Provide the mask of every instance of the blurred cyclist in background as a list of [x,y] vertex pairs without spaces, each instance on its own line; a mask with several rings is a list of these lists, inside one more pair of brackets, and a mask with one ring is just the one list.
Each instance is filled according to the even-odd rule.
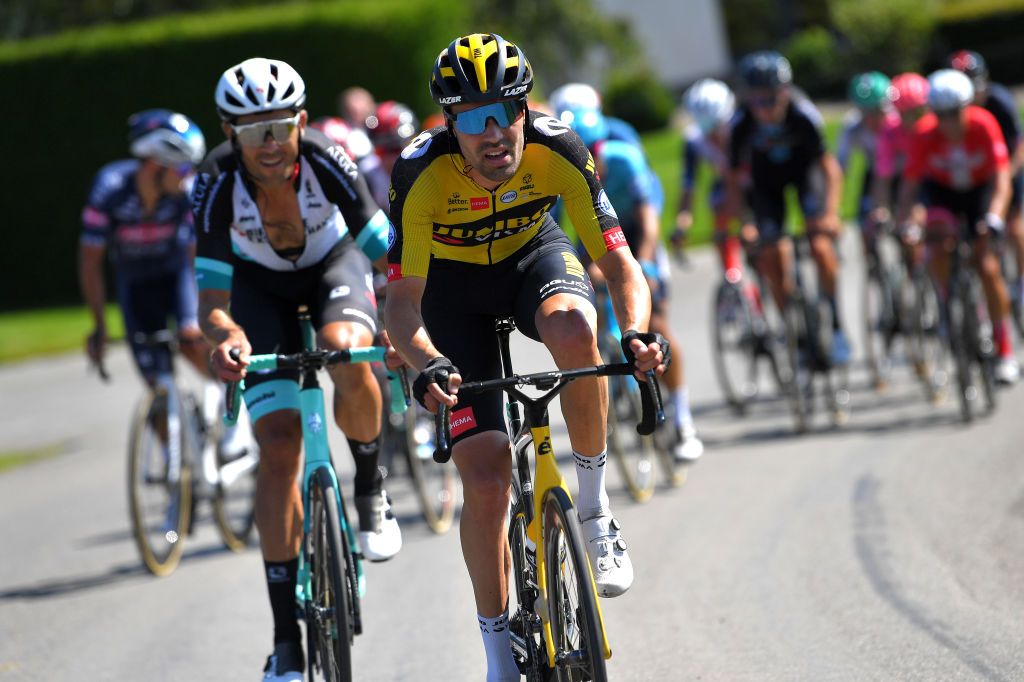
[[[872,189],[872,206],[869,222],[875,226],[887,223],[892,219],[893,208],[909,153],[913,130],[918,121],[928,112],[928,97],[929,87],[927,79],[916,73],[904,73],[892,78],[889,96],[899,119],[899,125],[885,128],[879,133],[876,147]],[[920,262],[920,234],[901,232],[901,239],[916,252],[913,261]],[[910,224],[923,225],[925,217],[923,204],[915,201],[910,210]]]
[[[389,180],[395,163],[405,147],[409,144],[419,131],[419,122],[413,111],[407,105],[391,100],[380,103],[375,112],[366,119],[366,125],[370,140],[378,157],[380,158],[383,170]],[[389,208],[389,202],[385,192],[385,200],[378,203],[387,212]]]
[[[639,146],[631,142],[609,138],[609,127],[600,107],[600,99],[592,87],[572,82],[552,92],[550,103],[558,118],[571,126],[591,152],[608,199],[618,217],[629,248],[643,270],[652,293],[651,330],[664,336],[675,350],[675,360],[665,373],[663,381],[669,390],[674,411],[676,438],[673,453],[680,460],[697,460],[703,452],[703,445],[697,434],[690,409],[688,392],[684,383],[682,351],[671,330],[668,301],[670,274],[660,235],[660,216],[663,205],[663,193],[657,178],[649,167]],[[591,263],[587,267],[595,284],[603,283],[598,269]]]
[[376,111],[376,102],[372,94],[364,88],[359,86],[352,86],[342,91],[338,96],[337,107],[339,115],[352,129],[365,132],[366,119]]
[[[116,295],[124,319],[125,331],[136,365],[147,384],[154,389],[160,381],[171,379],[172,360],[169,346],[144,342],[146,337],[168,328],[168,319],[173,317],[181,354],[208,380],[204,404],[211,408],[205,416],[212,421],[222,393],[221,384],[213,381],[208,362],[209,349],[199,329],[197,317],[197,289],[192,263],[196,250],[189,195],[195,166],[205,154],[205,140],[197,125],[183,114],[164,109],[147,109],[128,118],[129,149],[134,159],[111,162],[98,172],[82,215],[79,272],[82,293],[94,320],[94,330],[87,339],[87,353],[97,363],[102,361],[106,345],[104,261],[108,255],[114,266]],[[235,428],[227,431],[221,444],[226,452],[235,454],[246,445]]]
[[373,145],[365,133],[352,127],[344,120],[338,117],[323,117],[311,123],[310,127],[321,132],[342,148],[355,163],[359,171],[365,178],[375,202],[386,210],[390,180],[390,172],[384,168],[379,157],[375,152]]
[[714,239],[725,271],[743,272],[739,238],[728,233],[728,217],[724,210],[725,200],[724,176],[728,169],[729,124],[735,113],[735,96],[725,83],[714,79],[702,79],[690,87],[684,95],[683,104],[694,120],[686,127],[682,166],[682,183],[675,230],[672,236],[673,245],[681,248],[693,223],[693,197],[699,167],[702,162],[707,164],[714,176],[708,195],[708,203],[712,212]]
[[782,311],[795,287],[792,271],[792,241],[784,239],[787,207],[785,196],[787,185],[796,189],[813,258],[817,266],[820,292],[830,305],[834,332],[831,353],[834,364],[842,365],[849,362],[850,346],[841,325],[837,301],[839,264],[835,243],[840,233],[839,206],[842,187],[842,172],[837,161],[826,149],[822,116],[810,101],[792,87],[792,71],[788,60],[774,50],[749,54],[740,61],[738,77],[743,87],[743,105],[732,128],[730,146],[730,172],[727,177],[730,216],[742,217],[744,204],[752,210],[754,222],[743,226],[743,237],[749,241],[759,240],[758,268],[768,282],[777,306]]
[[845,175],[848,171],[853,152],[858,149],[863,156],[864,164],[857,215],[866,254],[872,253],[876,226],[871,222],[876,154],[879,138],[888,131],[900,126],[900,118],[892,106],[891,85],[890,79],[880,72],[873,71],[855,75],[849,83],[848,96],[855,108],[849,111],[844,118],[838,144],[837,159]]
[[929,268],[942,296],[946,295],[950,263],[949,250],[961,234],[958,221],[966,222],[966,238],[973,248],[973,259],[984,289],[995,342],[1000,358],[996,366],[996,379],[1006,385],[1016,381],[1019,374],[1008,327],[1009,301],[998,261],[991,248],[992,234],[1005,230],[1004,217],[1011,195],[1009,158],[1003,136],[994,117],[982,108],[972,105],[974,90],[970,79],[958,70],[944,69],[930,75],[928,102],[932,111],[915,126],[900,196],[897,218],[901,222],[910,221],[910,208],[920,193],[927,210],[925,228],[933,247],[929,252]]
[[949,66],[963,73],[971,79],[975,90],[974,104],[988,110],[995,118],[1003,134],[1009,152],[1012,192],[1006,219],[1008,234],[1013,245],[1017,268],[1017,278],[1011,285],[1011,298],[1018,303],[1024,299],[1024,220],[1022,216],[1022,205],[1024,198],[1024,139],[1021,134],[1020,118],[1013,95],[1002,85],[990,81],[986,63],[979,53],[962,49],[949,57]]

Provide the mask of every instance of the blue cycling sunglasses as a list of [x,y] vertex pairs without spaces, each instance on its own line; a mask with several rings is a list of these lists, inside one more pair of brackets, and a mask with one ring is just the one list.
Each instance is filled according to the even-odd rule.
[[449,113],[456,129],[460,132],[473,135],[482,134],[486,129],[488,120],[493,118],[498,126],[502,128],[507,128],[515,122],[526,109],[526,100],[522,98],[514,100],[496,102],[455,114]]

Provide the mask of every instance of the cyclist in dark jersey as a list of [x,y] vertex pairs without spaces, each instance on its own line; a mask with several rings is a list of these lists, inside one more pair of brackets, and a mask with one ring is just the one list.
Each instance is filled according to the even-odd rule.
[[1003,134],[1009,154],[1012,192],[1006,220],[1008,234],[1013,245],[1018,275],[1016,281],[1010,283],[1012,287],[1011,296],[1016,301],[1024,300],[1024,213],[1024,168],[1024,141],[1018,109],[1012,93],[1002,85],[990,81],[987,65],[981,55],[974,51],[960,50],[949,57],[949,65],[971,78],[975,91],[974,104],[988,110],[995,118]]
[[[475,591],[477,612],[488,662],[488,682],[517,682],[521,677],[511,651],[507,620],[507,515],[510,501],[511,455],[501,396],[494,393],[462,397],[457,392],[462,379],[486,379],[501,375],[494,326],[497,317],[514,316],[519,330],[546,345],[559,368],[599,365],[592,286],[568,239],[548,213],[561,194],[585,246],[606,277],[622,328],[624,350],[640,370],[664,371],[670,350],[659,335],[645,333],[650,313],[650,294],[639,265],[631,255],[616,215],[597,178],[594,163],[579,137],[559,120],[528,111],[526,97],[533,84],[532,68],[519,48],[495,34],[474,34],[456,39],[436,59],[430,86],[434,100],[445,110],[446,126],[421,133],[403,152],[392,173],[394,238],[388,254],[389,278],[385,320],[392,341],[411,366],[422,371],[413,390],[418,400],[433,411],[441,402],[452,407],[453,459],[462,477],[465,499],[461,519],[462,549]],[[607,416],[607,382],[581,379],[565,389],[560,400],[576,462],[579,493],[575,500],[598,592],[606,597],[620,595],[631,585],[634,572],[604,487]],[[454,375],[445,393],[436,382],[441,368]]]
[[795,286],[791,272],[792,245],[783,238],[786,213],[785,191],[788,185],[795,187],[804,219],[812,256],[817,266],[821,292],[831,306],[834,331],[832,357],[836,364],[848,363],[850,355],[849,344],[841,326],[837,302],[839,262],[835,245],[841,226],[838,213],[843,174],[837,161],[825,148],[823,122],[819,113],[809,101],[792,87],[792,72],[788,61],[777,52],[758,52],[747,56],[740,63],[739,75],[745,90],[744,103],[734,122],[730,143],[730,170],[727,183],[731,216],[739,216],[745,198],[755,221],[743,228],[743,235],[750,240],[754,235],[762,244],[757,265],[769,283],[775,301],[781,310]]
[[192,267],[195,239],[188,195],[194,168],[205,153],[205,141],[198,127],[184,115],[161,108],[137,113],[129,119],[129,142],[134,159],[117,161],[103,167],[97,175],[82,215],[83,229],[80,242],[80,279],[82,291],[95,322],[87,344],[88,354],[98,362],[103,356],[106,340],[103,263],[108,254],[115,267],[115,284],[128,338],[138,370],[151,385],[159,373],[170,372],[171,360],[168,348],[139,344],[136,335],[148,335],[166,328],[169,316],[175,318],[182,353],[203,375],[209,375],[208,350],[198,326],[195,282]]
[[[308,306],[321,348],[333,350],[372,345],[378,326],[371,276],[371,260],[383,271],[389,221],[372,199],[365,181],[343,149],[315,130],[306,130],[305,87],[300,75],[284,62],[253,57],[226,70],[214,95],[227,140],[207,157],[193,195],[198,238],[197,274],[200,287],[200,322],[214,346],[213,363],[223,381],[246,379],[245,399],[262,450],[257,485],[256,514],[274,623],[274,650],[264,669],[264,681],[301,680],[304,667],[300,632],[295,611],[296,568],[302,532],[302,502],[296,481],[300,463],[301,433],[297,371],[245,374],[246,361],[251,353],[297,352],[302,345],[296,312],[299,305]],[[345,435],[355,461],[355,503],[359,520],[358,540],[364,557],[378,562],[393,557],[401,548],[401,535],[377,465],[381,427],[381,394],[368,363],[333,367],[335,419]],[[233,348],[242,351],[238,362],[229,356]]]

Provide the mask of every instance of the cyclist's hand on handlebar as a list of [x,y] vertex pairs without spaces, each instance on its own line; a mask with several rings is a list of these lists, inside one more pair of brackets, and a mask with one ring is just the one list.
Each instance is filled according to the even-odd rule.
[[671,362],[671,349],[669,343],[662,335],[655,333],[641,333],[635,330],[627,330],[622,336],[621,345],[628,362],[635,364],[637,368],[637,377],[643,379],[642,374],[653,369],[660,377]]
[[[435,413],[441,404],[453,407],[457,402],[457,392],[462,380],[458,370],[449,359],[444,356],[440,356],[432,359],[417,377],[413,385],[413,395],[417,401],[430,412]],[[447,385],[447,394],[438,383]]]
[[[214,372],[220,380],[227,382],[236,382],[242,380],[245,375],[246,367],[249,363],[249,357],[252,353],[252,348],[245,335],[240,329],[229,335],[228,339],[216,346],[211,355],[211,362]],[[237,360],[231,357],[231,350],[239,350],[239,356]]]

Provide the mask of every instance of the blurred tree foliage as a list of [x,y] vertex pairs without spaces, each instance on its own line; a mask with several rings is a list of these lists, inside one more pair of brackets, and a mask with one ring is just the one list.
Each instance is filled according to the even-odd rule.
[[[0,4],[0,39],[14,40],[55,33],[71,28],[78,28],[113,22],[124,22],[160,16],[173,13],[185,13],[200,10],[273,4],[267,0],[3,0]],[[299,3],[329,1],[325,0],[292,0]]]

